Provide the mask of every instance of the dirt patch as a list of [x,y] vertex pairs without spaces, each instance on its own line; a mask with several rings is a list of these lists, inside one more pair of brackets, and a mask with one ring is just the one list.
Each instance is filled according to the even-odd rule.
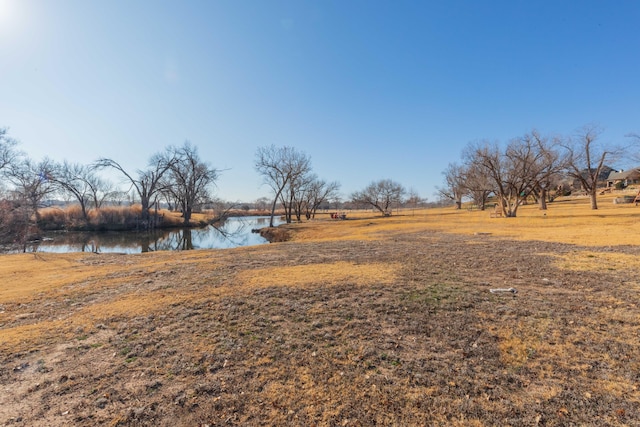
[[[105,274],[109,284],[93,288],[76,284],[20,304],[2,303],[0,330],[0,424],[39,426],[95,425],[124,426],[272,425],[285,426],[455,425],[464,426],[520,425],[525,426],[605,425],[616,426],[634,425],[640,417],[640,354],[636,349],[640,330],[640,309],[636,303],[640,272],[615,264],[612,270],[571,269],[556,260],[581,254],[620,253],[626,260],[640,252],[636,247],[585,248],[554,243],[509,241],[488,236],[463,236],[422,231],[395,235],[387,239],[314,242],[288,242],[243,249],[134,256],[88,256],[84,262],[113,267]],[[27,325],[35,332],[21,340],[8,342],[2,338]],[[66,333],[36,334],[37,329],[55,321]],[[488,289],[516,287],[518,293],[494,294]],[[97,273],[90,280],[101,283]]]
[[270,242],[273,243],[285,242],[291,239],[291,235],[290,231],[283,227],[267,227],[259,230],[259,234]]

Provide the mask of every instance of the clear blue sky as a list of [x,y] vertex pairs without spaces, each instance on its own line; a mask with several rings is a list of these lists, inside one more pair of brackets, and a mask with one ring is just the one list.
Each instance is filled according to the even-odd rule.
[[218,183],[217,195],[227,200],[250,201],[270,193],[253,168],[256,147],[273,144],[294,146],[308,154],[319,177],[341,182],[344,197],[377,179],[390,178],[432,200],[447,163],[459,160],[462,148],[470,141],[485,139],[504,141],[535,129],[552,134],[569,134],[586,123],[596,123],[604,128],[603,141],[622,144],[628,132],[640,132],[640,1],[479,1],[231,0],[227,1],[95,0],[0,0],[0,123],[31,157],[89,163],[99,157],[110,157],[130,169],[143,168],[151,154],[188,140],[198,147],[202,159],[224,171]]

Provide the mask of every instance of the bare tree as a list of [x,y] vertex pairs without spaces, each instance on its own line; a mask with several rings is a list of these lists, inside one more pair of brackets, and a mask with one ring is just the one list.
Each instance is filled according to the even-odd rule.
[[[271,146],[261,147],[256,151],[255,169],[263,178],[264,183],[270,186],[274,193],[274,198],[271,208],[270,223],[270,227],[273,227],[273,220],[276,206],[279,200],[284,201],[290,200],[290,193],[283,193],[287,187],[291,188],[295,188],[295,181],[306,173],[310,171],[310,158],[305,154],[296,150],[295,148],[286,146],[282,147]],[[291,220],[289,215],[288,223]]]
[[52,170],[52,164],[51,160],[47,159],[37,163],[28,158],[24,158],[19,162],[15,162],[11,163],[5,175],[12,184],[19,199],[26,203],[30,207],[30,212],[35,218],[36,226],[40,218],[38,210],[46,196],[56,191],[55,183],[51,180]]
[[413,188],[409,188],[407,195],[407,199],[404,202],[404,206],[412,208],[413,211],[420,206],[424,205],[427,201],[427,198],[422,198],[419,194],[417,190]]
[[406,193],[406,189],[400,184],[389,179],[385,179],[370,183],[365,189],[355,192],[351,195],[352,203],[369,205],[381,212],[385,216],[391,215],[391,210],[394,204],[400,204],[403,198]]
[[3,197],[0,200],[0,244],[25,243],[26,232],[28,231],[29,223],[29,215],[24,216],[23,209],[26,208],[8,197]]
[[312,183],[317,177],[309,171],[310,172],[304,174],[289,182],[285,190],[281,196],[281,203],[285,210],[285,219],[288,224],[292,221],[292,215],[296,215],[296,220],[300,223],[308,191]]
[[175,160],[170,165],[169,173],[165,175],[163,188],[169,193],[173,195],[173,199],[177,202],[182,212],[184,225],[188,225],[195,207],[199,204],[206,202],[211,196],[211,188],[215,183],[218,177],[218,171],[210,166],[199,158],[197,147],[193,146],[188,141],[183,146],[173,150],[172,158]]
[[114,189],[110,187],[106,196],[102,200],[98,209],[103,206],[104,203],[108,203],[117,206],[121,206],[125,204],[129,201],[130,195],[127,191]]
[[270,200],[266,197],[261,197],[257,199],[254,202],[255,209],[260,210],[266,210],[269,204],[270,204]]
[[525,134],[525,137],[513,139],[507,145],[503,152],[497,143],[485,142],[473,145],[468,148],[468,155],[471,162],[478,165],[481,169],[482,173],[491,179],[503,213],[504,217],[515,217],[519,206],[524,203],[532,192],[549,172],[550,168],[546,165],[547,153],[540,149],[537,139]]
[[532,146],[536,154],[535,162],[531,167],[531,173],[535,178],[535,182],[533,187],[531,193],[537,200],[541,210],[546,210],[549,191],[556,183],[559,180],[561,172],[566,168],[566,156],[559,149],[559,140],[543,136],[538,131],[534,130],[522,138],[526,144]]
[[289,181],[285,189],[281,194],[281,203],[285,211],[285,221],[291,224],[294,213],[296,216],[296,220],[301,222],[301,218],[304,202],[305,204],[306,194],[312,183],[316,179],[316,175],[311,173],[310,169],[305,173],[299,174]]
[[132,188],[139,198],[142,207],[141,218],[143,227],[151,228],[150,215],[149,209],[156,201],[163,188],[162,186],[164,174],[168,172],[176,160],[170,154],[169,149],[166,152],[153,155],[149,161],[147,170],[137,170],[137,177],[135,177],[124,169],[119,163],[114,160],[106,158],[99,159],[94,165],[97,168],[105,168],[109,167],[121,172],[130,183]]
[[[491,143],[487,141],[469,144],[466,149],[468,162],[476,165],[480,174],[490,179],[494,187],[495,193],[500,202],[501,209],[507,217],[504,200],[506,198],[508,206],[513,196],[512,190],[507,181],[508,169],[503,155],[497,143]],[[509,207],[509,214],[512,212]],[[518,193],[516,191],[516,198]]]
[[0,194],[0,244],[20,244],[24,245],[22,250],[26,250],[26,238],[29,230],[31,214],[28,205],[17,191],[2,191]]
[[436,189],[442,198],[452,200],[455,204],[455,209],[461,209],[462,203],[462,199],[464,196],[466,191],[465,182],[466,180],[464,167],[459,165],[456,163],[449,163],[446,169],[442,172],[445,180],[444,187],[437,187]]
[[597,210],[597,190],[601,173],[605,165],[607,159],[612,160],[615,155],[619,153],[618,149],[603,147],[598,144],[598,140],[602,132],[601,129],[593,125],[586,125],[574,137],[566,139],[561,145],[566,151],[566,174],[578,181],[590,197],[591,205],[591,209]]
[[56,186],[51,180],[52,163],[49,158],[37,163],[28,158],[23,158],[19,160],[15,159],[9,164],[4,174],[13,187],[13,203],[21,218],[19,222],[24,226],[23,230],[15,232],[19,236],[25,252],[27,238],[32,229],[37,231],[40,221],[40,215],[39,210],[46,196],[56,191]]
[[302,188],[297,198],[298,202],[297,205],[296,214],[299,221],[303,212],[307,220],[315,217],[316,212],[320,205],[328,201],[337,197],[340,186],[338,182],[335,181],[327,183],[326,181],[318,179],[315,175],[312,175],[306,186]]
[[494,184],[484,169],[474,161],[472,156],[468,157],[469,153],[463,153],[464,165],[463,169],[464,181],[464,194],[472,200],[473,204],[477,206],[481,210],[485,210],[488,199],[491,194],[494,193]]
[[17,145],[17,141],[15,139],[8,137],[8,128],[0,128],[0,170],[4,169],[17,159],[19,153],[14,149]]
[[[632,143],[625,147],[624,151],[629,153],[630,157],[632,158],[634,162],[640,162],[640,151],[636,145]],[[630,138],[636,143],[640,142],[640,133],[629,133],[624,136]],[[637,166],[635,167],[640,171]]]
[[55,183],[61,191],[70,195],[78,202],[85,223],[89,223],[89,209],[92,207],[99,209],[105,198],[110,195],[110,191],[109,184],[98,177],[95,173],[95,169],[89,166],[78,164],[73,164],[65,161],[61,164],[54,164],[50,176],[51,181]]

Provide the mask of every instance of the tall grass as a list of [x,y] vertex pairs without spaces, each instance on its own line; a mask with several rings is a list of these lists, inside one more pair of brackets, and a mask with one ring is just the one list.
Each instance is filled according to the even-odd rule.
[[67,223],[67,216],[65,210],[57,207],[51,207],[39,211],[40,218],[39,219],[39,226],[43,229],[48,230],[64,228]]
[[[142,209],[140,205],[136,205],[124,207],[105,207],[98,209],[89,210],[86,220],[80,207],[76,205],[64,208],[54,207],[43,209],[39,212],[40,216],[40,228],[47,230],[61,229],[74,230],[126,230],[135,229],[145,226],[141,223]],[[178,214],[164,210],[158,212],[157,221],[157,225],[163,227],[171,227],[181,225],[181,220]],[[151,212],[151,217],[155,214]]]
[[91,212],[91,222],[100,228],[113,229],[120,229],[135,228],[137,222],[141,216],[142,211],[140,205],[136,205],[129,207],[107,207]]

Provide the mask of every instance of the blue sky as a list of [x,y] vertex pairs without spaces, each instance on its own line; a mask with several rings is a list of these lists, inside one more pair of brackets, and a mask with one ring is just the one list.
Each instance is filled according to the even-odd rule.
[[536,128],[544,134],[569,134],[589,122],[603,127],[602,142],[627,143],[626,133],[640,131],[640,2],[634,1],[312,1],[231,0],[227,1],[97,0],[0,0],[0,123],[31,157],[86,163],[108,156],[131,170],[144,167],[150,155],[188,140],[198,147],[202,159],[223,170],[216,193],[222,199],[250,201],[270,193],[252,167],[257,146],[290,145],[308,154],[319,177],[341,182],[343,197],[377,179],[390,178],[432,200],[447,163],[457,161],[466,143],[483,139],[506,141]]

